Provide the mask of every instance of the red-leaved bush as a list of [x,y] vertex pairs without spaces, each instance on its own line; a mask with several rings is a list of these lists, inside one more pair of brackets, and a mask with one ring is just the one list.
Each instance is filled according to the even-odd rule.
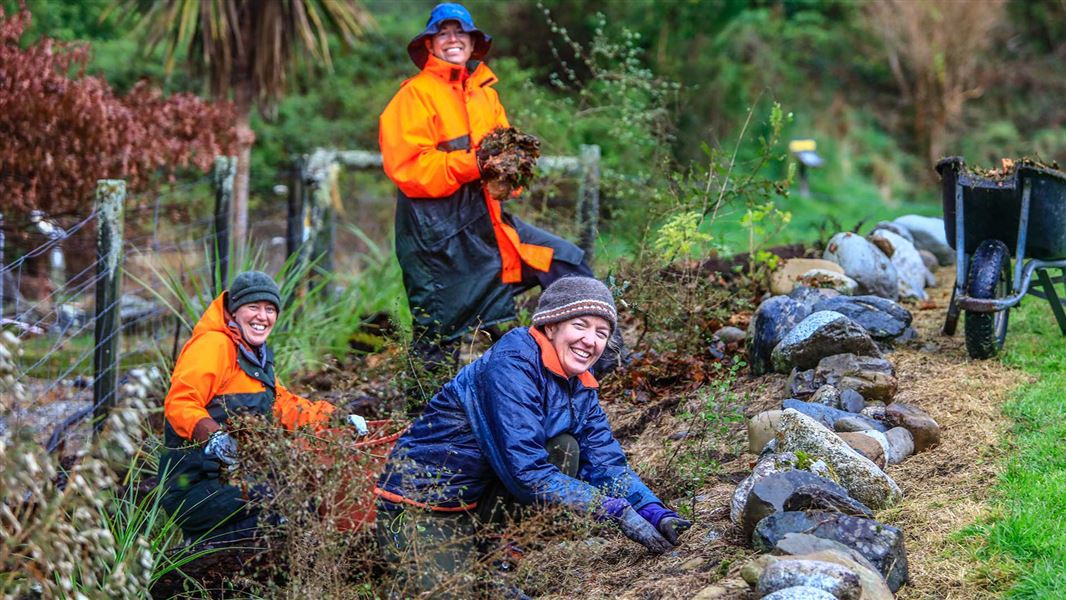
[[39,209],[53,216],[85,213],[91,204],[97,179],[125,179],[131,192],[144,189],[158,173],[172,173],[176,168],[194,167],[206,172],[216,155],[233,153],[235,112],[231,104],[208,102],[188,93],[167,97],[143,81],[124,96],[116,96],[105,80],[84,74],[90,53],[87,45],[68,44],[45,38],[23,49],[19,42],[32,17],[24,9],[8,18],[0,6],[0,187],[3,191],[3,211],[8,215]]

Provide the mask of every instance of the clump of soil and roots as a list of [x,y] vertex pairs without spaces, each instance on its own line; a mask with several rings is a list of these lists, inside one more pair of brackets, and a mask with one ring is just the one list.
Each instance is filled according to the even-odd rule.
[[517,191],[527,186],[532,182],[537,161],[540,155],[540,143],[537,138],[512,127],[495,129],[483,138],[477,152],[477,158],[481,168],[482,180],[490,195],[496,200],[507,200]]

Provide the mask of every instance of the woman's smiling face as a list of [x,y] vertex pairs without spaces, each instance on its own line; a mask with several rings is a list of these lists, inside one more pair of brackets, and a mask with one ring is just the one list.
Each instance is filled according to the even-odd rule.
[[251,345],[255,347],[261,346],[266,340],[276,322],[278,314],[277,309],[272,302],[265,301],[259,301],[241,305],[236,311],[233,316],[240,329],[245,340]]
[[469,61],[473,51],[473,42],[470,34],[463,31],[460,24],[456,21],[446,21],[440,25],[438,32],[425,41],[430,53],[440,59],[453,64],[464,65]]
[[586,315],[558,323],[544,325],[544,332],[557,354],[566,377],[572,377],[587,371],[600,357],[605,349],[607,341],[611,333],[611,325],[606,319],[596,316]]

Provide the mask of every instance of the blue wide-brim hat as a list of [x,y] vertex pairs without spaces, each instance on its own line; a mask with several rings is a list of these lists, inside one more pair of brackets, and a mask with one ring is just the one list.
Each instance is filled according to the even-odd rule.
[[464,32],[471,34],[474,45],[471,59],[480,59],[487,54],[491,46],[492,38],[475,26],[468,10],[460,4],[452,3],[440,3],[431,12],[425,30],[412,39],[408,46],[408,54],[419,69],[423,68],[428,59],[429,53],[425,46],[423,40],[437,33],[440,29],[441,24],[447,21],[457,21]]

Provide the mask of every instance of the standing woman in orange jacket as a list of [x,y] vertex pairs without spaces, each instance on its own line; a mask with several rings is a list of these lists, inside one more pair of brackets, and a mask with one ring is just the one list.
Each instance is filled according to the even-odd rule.
[[535,286],[545,287],[564,275],[593,276],[581,248],[503,212],[499,201],[484,191],[475,152],[484,136],[496,128],[510,126],[493,84],[498,80],[482,59],[491,47],[491,37],[475,27],[468,11],[460,4],[444,3],[433,8],[425,29],[408,44],[408,53],[421,72],[404,82],[381,116],[379,137],[385,172],[399,188],[396,218],[396,248],[414,321],[415,347],[432,363],[446,358],[435,346],[455,341],[471,328],[489,326],[515,318],[513,296]]
[[[269,275],[258,271],[240,272],[229,289],[218,296],[200,318],[177,360],[164,404],[166,449],[158,467],[164,487],[162,506],[177,518],[187,539],[195,540],[206,535],[215,542],[233,541],[254,536],[260,515],[238,487],[221,482],[222,467],[233,467],[239,460],[236,440],[225,431],[228,418],[240,414],[256,414],[290,429],[306,426],[321,428],[327,424],[336,408],[326,401],[313,402],[291,393],[279,383],[274,371],[274,354],[266,343],[281,309],[280,289]],[[365,421],[356,415],[348,415],[348,422],[365,433]]]

